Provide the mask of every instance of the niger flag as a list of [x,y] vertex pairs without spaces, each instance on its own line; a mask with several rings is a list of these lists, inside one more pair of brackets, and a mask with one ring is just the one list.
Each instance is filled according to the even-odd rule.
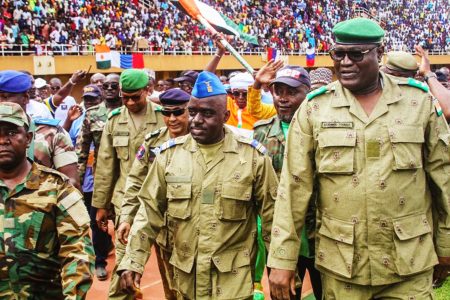
[[111,68],[111,56],[110,49],[108,46],[104,45],[97,45],[96,47],[95,45],[96,57],[96,61],[97,69],[107,69]]

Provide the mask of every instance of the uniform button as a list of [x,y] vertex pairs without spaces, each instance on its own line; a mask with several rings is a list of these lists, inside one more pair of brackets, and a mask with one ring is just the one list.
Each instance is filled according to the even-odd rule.
[[276,237],[279,236],[280,231],[278,227],[274,227],[273,231],[273,235]]
[[383,190],[386,188],[386,184],[385,180],[381,180],[379,184],[380,189]]
[[340,152],[338,151],[334,151],[333,154],[333,159],[335,162],[339,160],[340,158]]
[[220,265],[220,259],[221,258],[217,257],[215,259],[214,257],[214,262],[219,265]]
[[358,218],[355,216],[354,215],[351,219],[351,220],[353,224],[357,224],[358,222]]
[[415,168],[416,167],[416,163],[415,165],[414,161],[410,161],[409,165],[411,169],[412,168]]
[[424,243],[422,242],[426,239],[425,238],[423,235],[419,237],[419,243]]
[[427,219],[423,219],[423,224],[428,225],[428,223]]
[[347,264],[346,268],[347,266],[347,270],[350,274],[352,270],[352,265],[351,264]]
[[217,295],[221,295],[222,293],[222,291],[221,287],[217,287],[216,289],[216,293]]
[[318,256],[319,260],[322,261],[324,260],[325,256],[325,255],[323,251],[319,251]]
[[299,176],[293,175],[293,178],[296,183],[299,183],[300,181],[300,177]]
[[357,175],[353,175],[352,180],[352,185],[355,187],[359,185],[359,179]]
[[339,241],[343,242],[344,241],[344,237],[341,233],[339,236]]
[[352,288],[351,284],[346,283],[344,287],[345,290],[351,290]]
[[197,228],[196,231],[196,235],[198,235],[199,237],[200,233],[200,229]]
[[245,193],[244,197],[247,199],[250,199],[251,197],[250,193]]
[[415,261],[414,262],[414,258],[411,258],[410,261],[410,265],[413,266]]
[[241,177],[240,173],[236,172],[234,175],[234,179],[237,180],[241,178]]
[[333,197],[334,195],[334,200],[335,202],[339,202],[339,198],[338,193],[334,193]]
[[278,247],[278,253],[283,256],[284,256],[286,252],[285,253],[285,249],[280,247],[279,249]]
[[382,228],[386,228],[387,226],[387,222],[383,220],[383,221],[380,222],[380,225]]
[[235,274],[235,277],[238,273],[237,269],[232,269],[232,271],[231,271],[234,276]]
[[383,257],[382,260],[383,265],[387,267],[388,265],[389,267],[389,258],[387,257]]
[[249,250],[247,249],[246,248],[243,252],[244,256],[247,257],[249,256]]
[[399,199],[399,204],[403,206],[403,204],[404,206],[406,201],[404,196],[401,196]]

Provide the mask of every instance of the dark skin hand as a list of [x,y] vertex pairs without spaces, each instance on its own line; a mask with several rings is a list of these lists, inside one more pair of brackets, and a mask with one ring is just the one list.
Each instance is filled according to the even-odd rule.
[[271,269],[270,276],[269,275],[270,290],[272,299],[277,300],[289,300],[291,295],[295,295],[295,272],[290,270],[275,269]]
[[96,221],[98,226],[102,231],[107,232],[108,226],[108,210],[104,208],[98,208],[97,210],[96,217]]
[[133,295],[135,294],[137,299],[139,297],[140,291],[140,283],[142,275],[136,272],[127,270],[127,271],[122,272],[120,278],[120,285],[123,292],[129,294]]

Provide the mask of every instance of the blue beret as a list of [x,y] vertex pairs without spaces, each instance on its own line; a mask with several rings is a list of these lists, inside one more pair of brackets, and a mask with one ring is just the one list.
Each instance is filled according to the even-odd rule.
[[190,99],[190,94],[189,94],[184,91],[180,89],[170,89],[159,95],[159,98],[162,105],[177,105],[185,103],[189,101]]
[[12,93],[23,93],[28,91],[32,86],[30,75],[21,72],[10,70],[0,71],[0,91]]
[[204,71],[199,74],[192,91],[192,96],[200,99],[218,95],[228,94],[227,93],[224,86],[216,75],[208,71]]

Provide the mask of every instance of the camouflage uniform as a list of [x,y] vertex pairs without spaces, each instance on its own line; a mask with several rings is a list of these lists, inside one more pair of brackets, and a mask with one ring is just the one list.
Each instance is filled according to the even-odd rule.
[[111,110],[107,108],[104,102],[101,103],[86,110],[84,121],[77,139],[76,148],[76,152],[78,156],[78,167],[80,175],[81,184],[83,184],[84,177],[91,147],[92,143],[94,147],[94,167],[95,165],[95,161],[97,157],[103,130],[109,113]]
[[[126,179],[130,170],[136,154],[140,146],[144,140],[146,134],[164,126],[159,106],[149,102],[146,109],[145,121],[140,128],[135,129],[132,124],[132,120],[129,111],[124,107],[117,108],[110,113],[103,132],[98,153],[98,165],[102,167],[97,169],[95,173],[94,190],[92,202],[92,206],[98,208],[108,208],[112,202],[117,218],[120,216],[120,210],[125,188]],[[114,270],[110,286],[110,299],[125,299],[129,297],[121,292],[119,284],[119,277]],[[116,243],[116,265],[120,262],[125,251],[124,247],[118,240]],[[115,223],[118,227],[117,219]]]
[[170,216],[168,226],[173,232],[173,251],[170,261],[174,270],[173,287],[186,299],[244,299],[251,298],[253,293],[253,277],[256,253],[256,216],[261,214],[264,240],[269,243],[274,203],[278,181],[268,156],[262,154],[266,149],[258,142],[235,136],[229,129],[225,129],[226,134],[220,149],[210,163],[206,162],[197,142],[189,135],[172,139],[160,146],[160,151],[150,169],[139,194],[145,216],[144,222],[135,222],[132,227],[126,254],[120,265],[118,270],[131,270],[142,274],[150,253],[150,249],[165,221],[166,216]]
[[92,283],[93,259],[93,251],[88,231],[89,225],[89,217],[86,211],[81,194],[73,186],[68,183],[68,178],[60,173],[40,165],[33,163],[31,171],[24,181],[11,190],[0,179],[0,196],[1,200],[0,209],[1,220],[0,239],[0,299],[84,299]]
[[31,121],[30,130],[34,132],[34,139],[28,150],[28,157],[38,163],[47,167],[56,169],[75,163],[77,163],[78,159],[76,154],[70,137],[66,131],[53,120],[41,119],[36,119]]
[[[141,188],[143,182],[148,173],[149,167],[154,161],[159,146],[170,139],[169,131],[166,126],[147,135],[144,142],[139,149],[130,171],[126,182],[125,193],[122,204],[119,224],[125,222],[132,224],[135,222],[141,222],[145,221],[145,213],[137,196]],[[172,278],[173,280],[173,269],[169,262],[172,252],[172,234],[169,233],[167,228],[168,216],[165,217],[166,224],[161,230],[156,240],[155,249],[158,265],[160,272],[166,299],[176,299],[176,293],[172,291],[173,287]]]

